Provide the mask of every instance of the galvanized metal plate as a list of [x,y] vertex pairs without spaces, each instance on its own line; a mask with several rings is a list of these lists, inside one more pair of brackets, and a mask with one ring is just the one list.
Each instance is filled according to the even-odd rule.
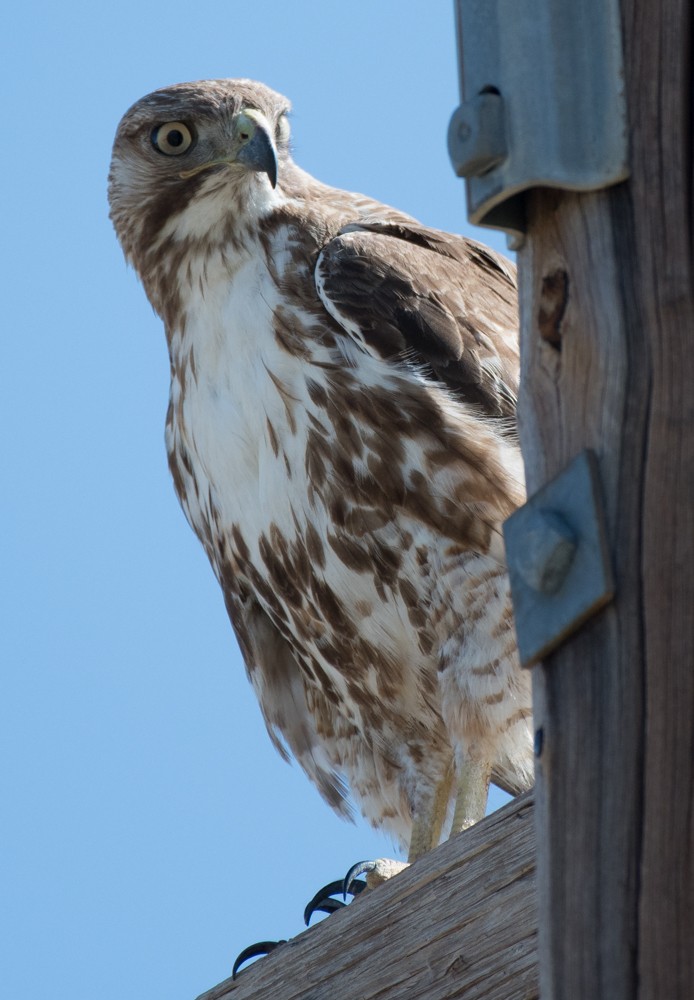
[[628,176],[628,143],[619,0],[581,0],[580,4],[559,0],[456,0],[461,106],[454,114],[449,131],[449,152],[457,175],[466,177],[468,216],[472,223],[503,229],[518,241],[526,229],[524,192],[533,187],[555,187],[573,190],[595,190],[623,180]]
[[614,582],[608,547],[597,460],[591,451],[583,451],[563,472],[534,495],[504,523],[504,534],[520,659],[524,667],[534,666],[614,597]]

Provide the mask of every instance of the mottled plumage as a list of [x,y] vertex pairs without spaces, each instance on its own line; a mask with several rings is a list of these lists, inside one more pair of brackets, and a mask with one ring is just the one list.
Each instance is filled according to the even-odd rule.
[[127,112],[118,128],[110,176],[111,215],[121,243],[166,327],[172,378],[166,440],[176,492],[221,584],[231,619],[272,740],[283,755],[293,755],[333,808],[346,815],[349,793],[369,820],[410,846],[411,857],[437,843],[446,811],[458,792],[454,829],[479,819],[489,777],[516,793],[532,781],[529,679],[517,662],[500,524],[523,499],[522,469],[514,429],[518,361],[513,265],[476,243],[432,229],[365,197],[327,187],[297,168],[289,156],[286,100],[262,85],[238,79],[178,85],[147,96]]

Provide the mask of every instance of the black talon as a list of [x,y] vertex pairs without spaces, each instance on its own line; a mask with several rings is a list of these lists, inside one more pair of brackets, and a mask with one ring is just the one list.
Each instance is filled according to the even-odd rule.
[[241,966],[250,959],[262,955],[266,955],[273,951],[280,945],[286,943],[286,939],[277,941],[267,941],[254,943],[241,951],[234,962],[232,972],[232,980],[237,979],[237,974]]
[[[326,885],[320,889],[318,891],[307,905],[304,911],[304,919],[306,926],[309,926],[311,916],[316,912],[328,912],[332,913],[336,909],[340,908],[346,904],[338,900],[332,900],[330,897],[341,891],[342,883],[337,880]],[[333,907],[332,902],[340,902],[340,907]],[[328,910],[328,906],[333,908]]]
[[335,912],[339,909],[344,908],[347,904],[343,901],[338,899],[328,898],[317,905],[315,909],[319,912],[323,912],[327,914],[331,914]]
[[[376,861],[362,861],[355,864],[350,868],[345,877],[342,884],[343,899],[349,893],[355,895],[366,887],[366,882],[354,882],[359,875],[373,871],[377,866]],[[360,885],[362,887],[355,891],[356,885]]]
[[[330,883],[319,890],[305,908],[304,915],[305,923],[308,927],[312,916],[315,912],[322,912],[330,914],[343,907],[347,904],[341,900],[332,898],[335,894],[342,893],[344,898],[344,880],[337,880]],[[364,881],[354,881],[349,890],[350,894],[354,896],[358,895],[366,886]]]
[[330,914],[341,908],[344,908],[347,904],[341,900],[330,898],[318,898],[314,897],[304,910],[304,921],[307,928],[310,924],[310,920],[314,913],[319,912]]

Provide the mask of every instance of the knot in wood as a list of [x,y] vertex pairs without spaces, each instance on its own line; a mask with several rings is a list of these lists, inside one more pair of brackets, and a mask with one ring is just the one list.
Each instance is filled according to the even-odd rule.
[[561,326],[568,302],[569,292],[569,278],[567,272],[563,269],[559,268],[543,277],[539,303],[538,320],[538,327],[541,338],[559,351],[561,348],[562,335]]

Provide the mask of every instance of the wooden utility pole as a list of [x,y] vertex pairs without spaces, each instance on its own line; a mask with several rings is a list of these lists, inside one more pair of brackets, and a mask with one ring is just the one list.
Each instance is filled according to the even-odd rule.
[[542,1000],[689,1000],[694,994],[694,365],[692,91],[694,52],[692,0],[621,0],[630,175],[627,182],[591,194],[539,189],[526,195],[527,239],[520,253],[523,377],[519,419],[530,495],[558,473],[585,447],[597,454],[616,584],[616,599],[534,669],[535,725],[542,733],[536,789],[540,986]]

